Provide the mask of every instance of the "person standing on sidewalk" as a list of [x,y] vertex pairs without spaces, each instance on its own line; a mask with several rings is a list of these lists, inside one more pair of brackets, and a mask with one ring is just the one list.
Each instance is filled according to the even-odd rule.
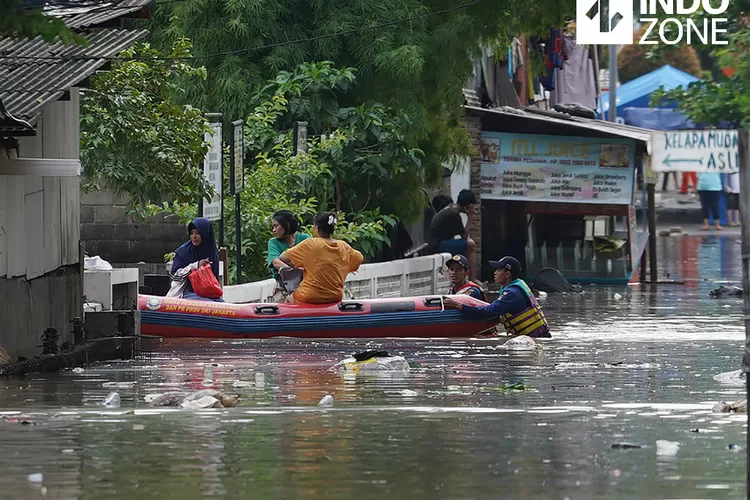
[[680,189],[680,194],[688,194],[689,184],[692,184],[693,190],[697,192],[697,177],[696,172],[682,172],[682,183]]
[[709,226],[709,212],[714,220],[714,224],[717,231],[721,231],[722,229],[720,221],[719,204],[720,197],[723,190],[721,174],[712,172],[702,172],[698,174],[698,189],[703,215],[704,223],[701,229],[708,230]]
[[722,174],[726,194],[727,192],[727,222],[730,227],[736,227],[740,226],[739,209],[740,179],[739,172],[728,174]]
[[668,189],[668,182],[671,174],[672,178],[673,176],[675,187],[678,188],[677,172],[664,172],[664,174],[662,186],[662,191],[667,193]]

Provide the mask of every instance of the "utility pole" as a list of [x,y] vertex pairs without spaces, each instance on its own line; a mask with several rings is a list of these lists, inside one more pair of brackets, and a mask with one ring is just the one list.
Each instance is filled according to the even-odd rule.
[[[750,163],[750,131],[743,129],[738,130],[739,144],[740,192],[741,243],[742,280],[743,290],[743,315],[745,326],[745,346],[742,367],[746,377],[750,374]],[[748,487],[750,488],[750,462],[746,470]],[[750,400],[750,385],[746,384],[746,397]],[[746,444],[750,450],[750,435],[748,433]],[[748,423],[750,423],[750,413],[748,413]]]
[[609,45],[609,99],[608,120],[611,122],[616,122],[617,110],[617,84],[618,78],[617,55],[617,45]]

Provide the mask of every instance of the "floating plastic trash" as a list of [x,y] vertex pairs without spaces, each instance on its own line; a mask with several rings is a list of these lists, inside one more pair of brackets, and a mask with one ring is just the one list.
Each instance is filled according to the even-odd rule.
[[112,408],[116,408],[120,407],[121,401],[120,395],[116,392],[112,392],[102,401],[101,406]]
[[714,380],[723,384],[736,385],[745,385],[746,381],[746,375],[741,369],[728,372],[721,373],[713,377]]
[[679,442],[673,442],[665,440],[656,440],[656,454],[662,456],[673,456],[677,454],[680,446]]
[[527,336],[520,336],[509,339],[506,343],[499,347],[509,351],[535,351],[542,348],[534,339]]
[[326,407],[330,407],[334,405],[334,399],[332,395],[328,394],[322,398],[318,404],[318,406]]
[[341,361],[332,367],[332,370],[355,373],[382,373],[387,372],[394,373],[408,373],[410,369],[409,364],[405,358],[401,356],[378,356],[359,361],[354,357],[347,358]]

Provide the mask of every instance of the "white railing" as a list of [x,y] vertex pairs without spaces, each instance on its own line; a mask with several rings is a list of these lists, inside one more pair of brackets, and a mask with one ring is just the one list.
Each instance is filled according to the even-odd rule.
[[[347,298],[364,299],[428,295],[446,293],[450,285],[448,279],[443,273],[444,265],[452,257],[448,252],[433,255],[373,264],[363,264],[356,273],[350,273],[346,281]],[[245,303],[272,302],[277,282],[273,278],[262,281],[224,287],[224,300],[231,303]]]

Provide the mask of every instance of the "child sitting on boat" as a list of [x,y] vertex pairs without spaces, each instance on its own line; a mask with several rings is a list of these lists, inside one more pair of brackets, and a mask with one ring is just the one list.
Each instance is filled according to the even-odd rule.
[[336,222],[336,215],[330,212],[321,212],[314,218],[313,232],[316,238],[309,238],[282,253],[279,258],[283,263],[299,268],[304,268],[304,278],[298,288],[287,298],[287,302],[315,304],[330,303],[342,301],[344,293],[344,283],[348,273],[357,271],[363,260],[362,254],[343,241],[332,239]]

